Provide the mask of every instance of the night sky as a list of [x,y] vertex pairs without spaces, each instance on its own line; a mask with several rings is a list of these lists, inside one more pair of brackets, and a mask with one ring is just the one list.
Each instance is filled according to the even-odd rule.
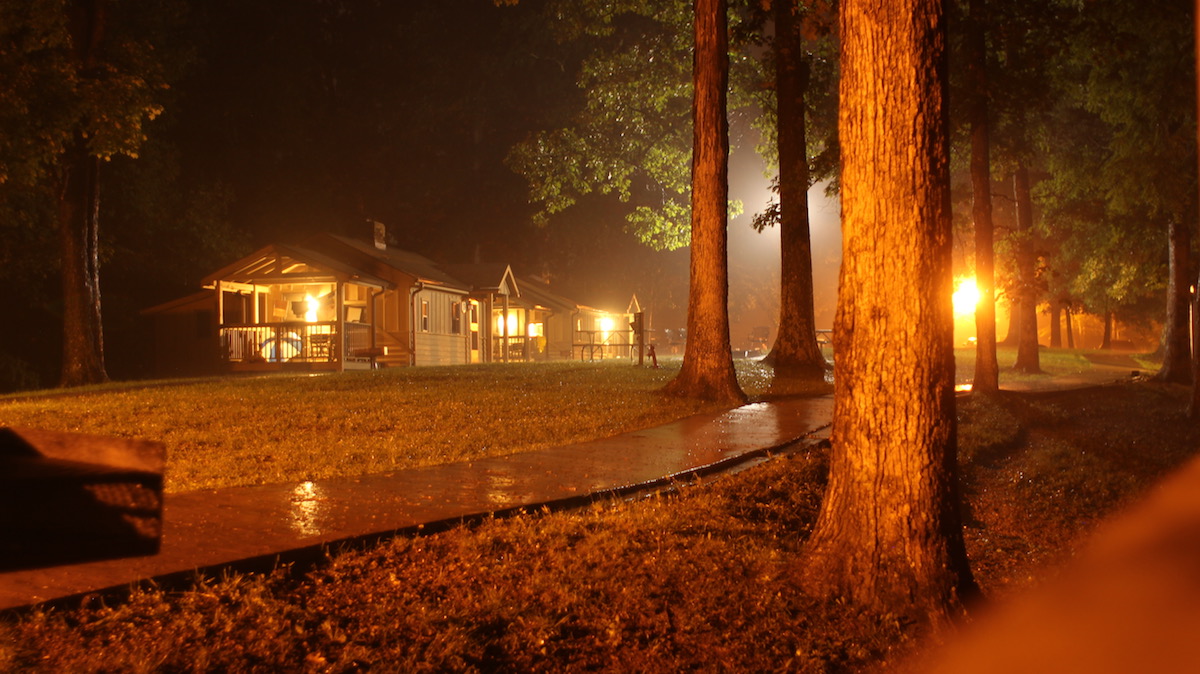
[[[230,217],[255,245],[298,240],[318,230],[363,236],[366,219],[384,221],[397,245],[445,262],[508,262],[521,275],[548,273],[566,293],[585,303],[623,311],[633,293],[651,310],[655,328],[683,327],[686,303],[687,251],[655,253],[624,232],[623,210],[613,197],[586,200],[542,230],[531,224],[525,181],[503,164],[510,147],[536,130],[561,125],[582,99],[574,81],[580,54],[553,42],[532,1],[498,9],[490,0],[449,0],[361,3],[216,0],[196,10],[202,23],[199,64],[179,87],[178,131],[187,178],[199,184],[220,181],[234,187]],[[769,199],[761,162],[752,150],[755,138],[744,136],[731,165],[732,198],[744,200],[746,214],[731,222],[731,306],[734,343],[740,343],[753,326],[774,324],[778,291],[778,233],[755,234],[749,217]],[[815,262],[818,268],[818,321],[831,322],[838,253],[835,207],[818,204],[814,211]]]

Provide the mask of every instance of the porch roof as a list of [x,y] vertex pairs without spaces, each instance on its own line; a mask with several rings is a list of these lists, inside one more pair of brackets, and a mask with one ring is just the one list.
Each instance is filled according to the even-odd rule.
[[214,288],[216,281],[260,285],[270,285],[284,283],[324,282],[349,282],[382,289],[394,288],[395,284],[343,261],[305,247],[279,244],[271,244],[205,277],[202,281],[203,287]]

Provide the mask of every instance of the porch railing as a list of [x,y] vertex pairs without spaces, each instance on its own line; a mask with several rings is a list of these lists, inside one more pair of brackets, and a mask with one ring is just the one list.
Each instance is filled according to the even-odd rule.
[[593,360],[618,357],[627,358],[633,356],[635,345],[630,341],[631,333],[624,331],[579,330],[575,331],[575,341],[573,345],[573,355],[577,353],[580,360]]
[[244,363],[261,362],[277,363],[288,362],[335,362],[339,356],[336,323],[331,322],[317,323],[279,323],[233,326],[224,326],[221,330],[222,349],[227,361]]

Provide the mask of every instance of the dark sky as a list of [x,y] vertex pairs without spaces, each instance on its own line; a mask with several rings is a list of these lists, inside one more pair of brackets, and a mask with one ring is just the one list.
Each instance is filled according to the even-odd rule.
[[[299,240],[318,230],[363,235],[367,218],[384,222],[398,245],[444,262],[493,261],[511,263],[520,275],[548,272],[578,300],[622,311],[634,291],[653,313],[655,327],[682,327],[686,314],[687,252],[655,253],[624,232],[622,212],[611,200],[587,200],[544,230],[532,226],[525,182],[503,164],[510,147],[530,133],[561,124],[582,98],[574,83],[579,54],[552,42],[549,29],[537,18],[538,1],[525,0],[516,7],[496,8],[491,0],[405,0],[401,2],[341,2],[334,0],[211,0],[196,4],[202,28],[198,64],[179,88],[178,130],[187,179],[198,185],[218,181],[232,187],[231,217],[255,244]],[[755,234],[748,217],[769,198],[761,164],[751,149],[735,151],[731,167],[732,197],[745,200],[747,214],[731,222],[731,312],[735,344],[756,325],[773,325],[777,311],[778,233]],[[836,275],[836,217],[824,217],[833,224],[814,224],[816,267]],[[834,275],[817,285],[818,323],[826,295],[832,304]]]

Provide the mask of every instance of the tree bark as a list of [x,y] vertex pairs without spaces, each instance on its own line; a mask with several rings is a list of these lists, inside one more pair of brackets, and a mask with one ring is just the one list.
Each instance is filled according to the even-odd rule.
[[[62,157],[58,215],[58,225],[62,257],[60,261],[63,298],[63,358],[60,385],[65,387],[104,382],[108,379],[104,363],[103,336],[100,301],[98,236],[99,226],[99,159],[91,155],[84,137],[79,133],[73,146]],[[101,0],[76,0],[68,8],[76,67],[86,78],[95,67],[104,26],[106,4]]]
[[746,399],[737,382],[730,345],[728,314],[727,222],[728,214],[728,124],[726,116],[726,98],[728,71],[726,1],[722,0],[695,0],[694,100],[693,105],[694,138],[692,168],[691,255],[687,327],[688,335],[682,367],[679,373],[664,389],[668,394],[738,404]]
[[817,342],[814,309],[811,242],[807,195],[809,184],[806,137],[805,98],[809,77],[809,66],[803,50],[795,16],[795,1],[775,1],[773,7],[776,29],[776,75],[781,265],[781,287],[779,327],[774,345],[764,361],[774,367],[776,377],[806,380],[823,380],[828,364],[821,353]]
[[994,232],[991,195],[989,114],[985,33],[986,19],[983,0],[970,0],[967,44],[969,52],[969,70],[971,79],[970,104],[971,156],[970,167],[973,191],[973,216],[975,231],[975,278],[980,297],[975,313],[976,329],[976,360],[972,386],[973,392],[990,392],[998,390],[999,369],[996,352],[997,342],[995,315]]
[[1169,225],[1169,276],[1167,294],[1166,319],[1163,326],[1162,342],[1163,350],[1163,365],[1154,378],[1162,382],[1189,384],[1192,380],[1192,365],[1190,329],[1190,263],[1191,229],[1181,221],[1173,218]]
[[[1200,418],[1200,278],[1197,278],[1194,285],[1195,289],[1192,296],[1191,310],[1192,360],[1192,393],[1188,408],[1188,416],[1194,421]],[[1200,64],[1200,10],[1193,11],[1194,19],[1193,34],[1195,38],[1195,62]],[[1198,119],[1200,119],[1200,68],[1197,67],[1195,75],[1198,95],[1196,101]],[[1196,139],[1198,150],[1200,149],[1200,133],[1197,133]],[[1200,168],[1200,150],[1197,156],[1198,168]]]
[[1099,348],[1102,350],[1110,350],[1112,347],[1112,341],[1114,322],[1114,315],[1112,311],[1106,311],[1104,317],[1104,322],[1102,340]]
[[1070,302],[1064,303],[1065,324],[1066,328],[1067,348],[1072,349],[1076,348],[1074,336],[1073,323],[1073,314]]
[[1041,373],[1038,340],[1036,305],[1037,300],[1036,259],[1033,238],[1032,198],[1028,170],[1022,160],[1014,173],[1014,194],[1016,199],[1017,225],[1016,263],[1019,277],[1014,312],[1019,314],[1017,339],[1017,357],[1013,370],[1030,374]]
[[1062,340],[1061,317],[1063,304],[1061,300],[1057,299],[1052,299],[1049,306],[1050,316],[1050,342],[1049,346],[1052,348],[1061,348],[1062,344]]
[[951,255],[944,18],[940,0],[845,0],[840,4],[841,66],[839,129],[842,153],[843,260],[835,332],[835,401],[829,483],[802,565],[802,583],[817,596],[844,599],[877,611],[937,621],[957,611],[964,596],[975,591],[962,540],[957,489]]

